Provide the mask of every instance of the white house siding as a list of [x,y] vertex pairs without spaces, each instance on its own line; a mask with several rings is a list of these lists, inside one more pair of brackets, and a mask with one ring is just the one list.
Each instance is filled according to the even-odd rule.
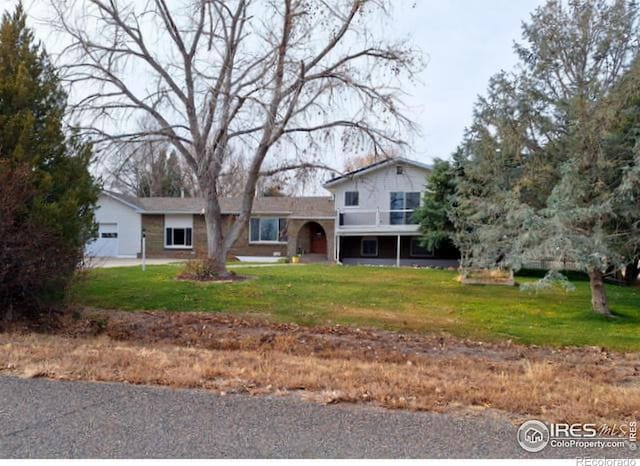
[[[336,259],[346,264],[407,265],[435,266],[442,267],[457,264],[456,258],[445,257],[440,251],[432,257],[415,256],[411,253],[410,242],[420,235],[419,226],[405,221],[411,214],[402,207],[394,206],[391,214],[391,193],[416,193],[421,198],[426,186],[429,169],[403,160],[399,160],[353,174],[352,178],[346,177],[324,186],[334,194],[336,208],[339,215],[339,222],[336,227],[336,248],[334,252]],[[375,238],[378,248],[375,254],[366,256],[361,252],[362,242],[366,238]],[[344,193],[358,191],[358,206],[346,206]],[[394,222],[392,216],[400,214],[400,222]]]
[[[96,223],[103,224],[117,225],[117,257],[136,257],[141,251],[141,216],[134,208],[105,194],[100,194],[95,213]],[[91,243],[87,248],[87,252],[91,253]]]
[[[416,193],[420,199],[425,188],[428,169],[399,161],[396,163],[390,163],[356,175],[351,179],[346,178],[327,188],[334,193],[336,208],[340,214],[340,223],[336,229],[346,232],[368,234],[384,233],[388,234],[399,233],[419,234],[417,225],[413,225],[391,222],[391,208],[390,193],[394,192],[407,193]],[[352,191],[358,192],[358,206],[347,206],[345,202],[345,193]],[[392,215],[410,215],[410,213],[397,212]],[[398,174],[398,167],[402,167],[402,173]]]
[[193,228],[193,214],[165,214],[165,228],[169,227],[174,228]]
[[[391,164],[353,178],[352,180],[346,180],[340,184],[329,189],[335,193],[336,208],[342,211],[357,210],[390,210],[390,192],[418,192],[423,193],[426,183],[427,170],[406,164],[397,163],[403,167],[403,174],[399,175],[396,172],[396,164]],[[346,191],[359,191],[359,207],[344,207],[345,195]]]

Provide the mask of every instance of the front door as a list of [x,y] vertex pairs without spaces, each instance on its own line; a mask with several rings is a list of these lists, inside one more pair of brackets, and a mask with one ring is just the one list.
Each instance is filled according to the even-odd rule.
[[318,224],[310,224],[310,230],[311,238],[310,245],[311,253],[316,254],[326,254],[327,250],[327,244],[326,235],[324,229]]

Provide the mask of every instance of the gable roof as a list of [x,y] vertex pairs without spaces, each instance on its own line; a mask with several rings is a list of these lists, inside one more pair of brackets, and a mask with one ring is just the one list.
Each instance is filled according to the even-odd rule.
[[[259,197],[254,199],[252,214],[279,214],[296,217],[331,217],[335,215],[332,197]],[[146,198],[129,196],[105,191],[105,194],[131,206],[143,214],[203,214],[205,207],[205,198],[187,198],[153,197]],[[241,197],[220,198],[220,205],[223,214],[240,214],[242,201]]]
[[409,165],[426,170],[432,170],[432,166],[427,164],[402,157],[396,157],[392,158],[389,158],[352,171],[331,179],[324,183],[322,187],[329,188],[363,175],[390,165],[399,164]]
[[141,210],[142,206],[139,202],[139,198],[132,196],[107,190],[103,190],[102,193],[108,197],[117,201],[137,211]]

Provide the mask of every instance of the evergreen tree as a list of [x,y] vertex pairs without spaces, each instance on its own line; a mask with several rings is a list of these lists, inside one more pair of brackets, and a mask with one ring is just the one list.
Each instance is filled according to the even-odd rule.
[[457,234],[471,244],[468,263],[482,266],[501,265],[517,268],[531,260],[553,258],[556,264],[568,264],[590,276],[593,311],[610,316],[603,282],[604,276],[625,266],[637,243],[637,198],[638,158],[623,154],[607,142],[621,115],[623,81],[637,55],[638,11],[635,1],[619,0],[610,3],[597,0],[573,0],[566,2],[551,0],[534,12],[529,23],[522,26],[525,44],[515,47],[520,59],[519,73],[511,78],[499,74],[490,84],[489,97],[479,103],[471,130],[464,143],[464,169],[456,195],[458,210]]
[[617,214],[615,219],[610,223],[609,228],[614,231],[621,231],[620,244],[621,253],[626,263],[623,276],[626,282],[631,285],[636,284],[640,273],[640,209],[638,209],[638,201],[640,194],[637,183],[637,171],[640,166],[638,160],[640,145],[640,62],[638,58],[629,72],[625,75],[613,96],[615,106],[619,111],[613,115],[614,123],[612,130],[605,140],[604,149],[617,168],[614,174],[620,183],[618,195],[614,200],[613,205]]
[[[93,210],[99,190],[88,171],[92,149],[75,135],[67,136],[63,127],[66,99],[55,70],[43,48],[35,42],[32,32],[27,28],[25,12],[19,3],[13,14],[4,13],[0,27],[0,177],[4,182],[0,188],[6,207],[11,202],[10,193],[14,192],[16,180],[24,186],[21,208],[7,209],[0,220],[4,234],[0,239],[0,309],[11,315],[13,309],[27,311],[62,298],[65,287],[82,257],[84,245],[93,232]],[[35,229],[46,239],[35,244],[26,233]],[[16,277],[24,277],[24,270],[37,279],[26,282],[16,282]]]
[[621,240],[626,234],[617,221],[616,201],[624,194],[620,191],[622,175],[633,169],[634,162],[606,151],[604,142],[613,123],[612,117],[617,114],[619,100],[614,95],[617,86],[637,54],[638,12],[635,1],[620,0],[610,3],[593,0],[574,1],[565,6],[562,2],[553,1],[536,11],[531,22],[524,30],[528,46],[519,48],[519,54],[526,65],[531,87],[541,101],[547,103],[548,111],[556,116],[556,126],[562,130],[560,138],[566,157],[560,169],[560,177],[547,201],[545,208],[531,218],[530,229],[534,233],[521,235],[525,258],[540,254],[558,258],[587,273],[590,279],[593,310],[602,315],[611,316],[603,283],[605,273],[625,266]]
[[453,212],[453,196],[455,192],[456,182],[455,170],[451,163],[447,161],[436,159],[433,164],[433,168],[427,179],[426,187],[421,206],[415,211],[413,219],[419,224],[422,235],[422,245],[428,249],[433,250],[438,248],[444,243],[451,243],[453,239],[454,227],[450,218]]
[[546,141],[531,129],[538,127],[549,126],[547,117],[540,112],[523,89],[523,83],[520,77],[501,72],[490,79],[487,96],[480,99],[475,107],[473,121],[460,148],[454,156],[458,167],[453,216],[456,231],[454,237],[455,244],[462,251],[462,267],[513,267],[514,246],[522,227],[523,217],[528,205],[542,206],[555,179],[552,158],[547,157],[543,148]]

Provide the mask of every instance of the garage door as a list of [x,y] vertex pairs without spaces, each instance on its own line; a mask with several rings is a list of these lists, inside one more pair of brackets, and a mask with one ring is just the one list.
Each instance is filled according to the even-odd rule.
[[118,255],[118,234],[117,223],[99,223],[98,238],[87,245],[87,255],[93,257],[114,257]]

